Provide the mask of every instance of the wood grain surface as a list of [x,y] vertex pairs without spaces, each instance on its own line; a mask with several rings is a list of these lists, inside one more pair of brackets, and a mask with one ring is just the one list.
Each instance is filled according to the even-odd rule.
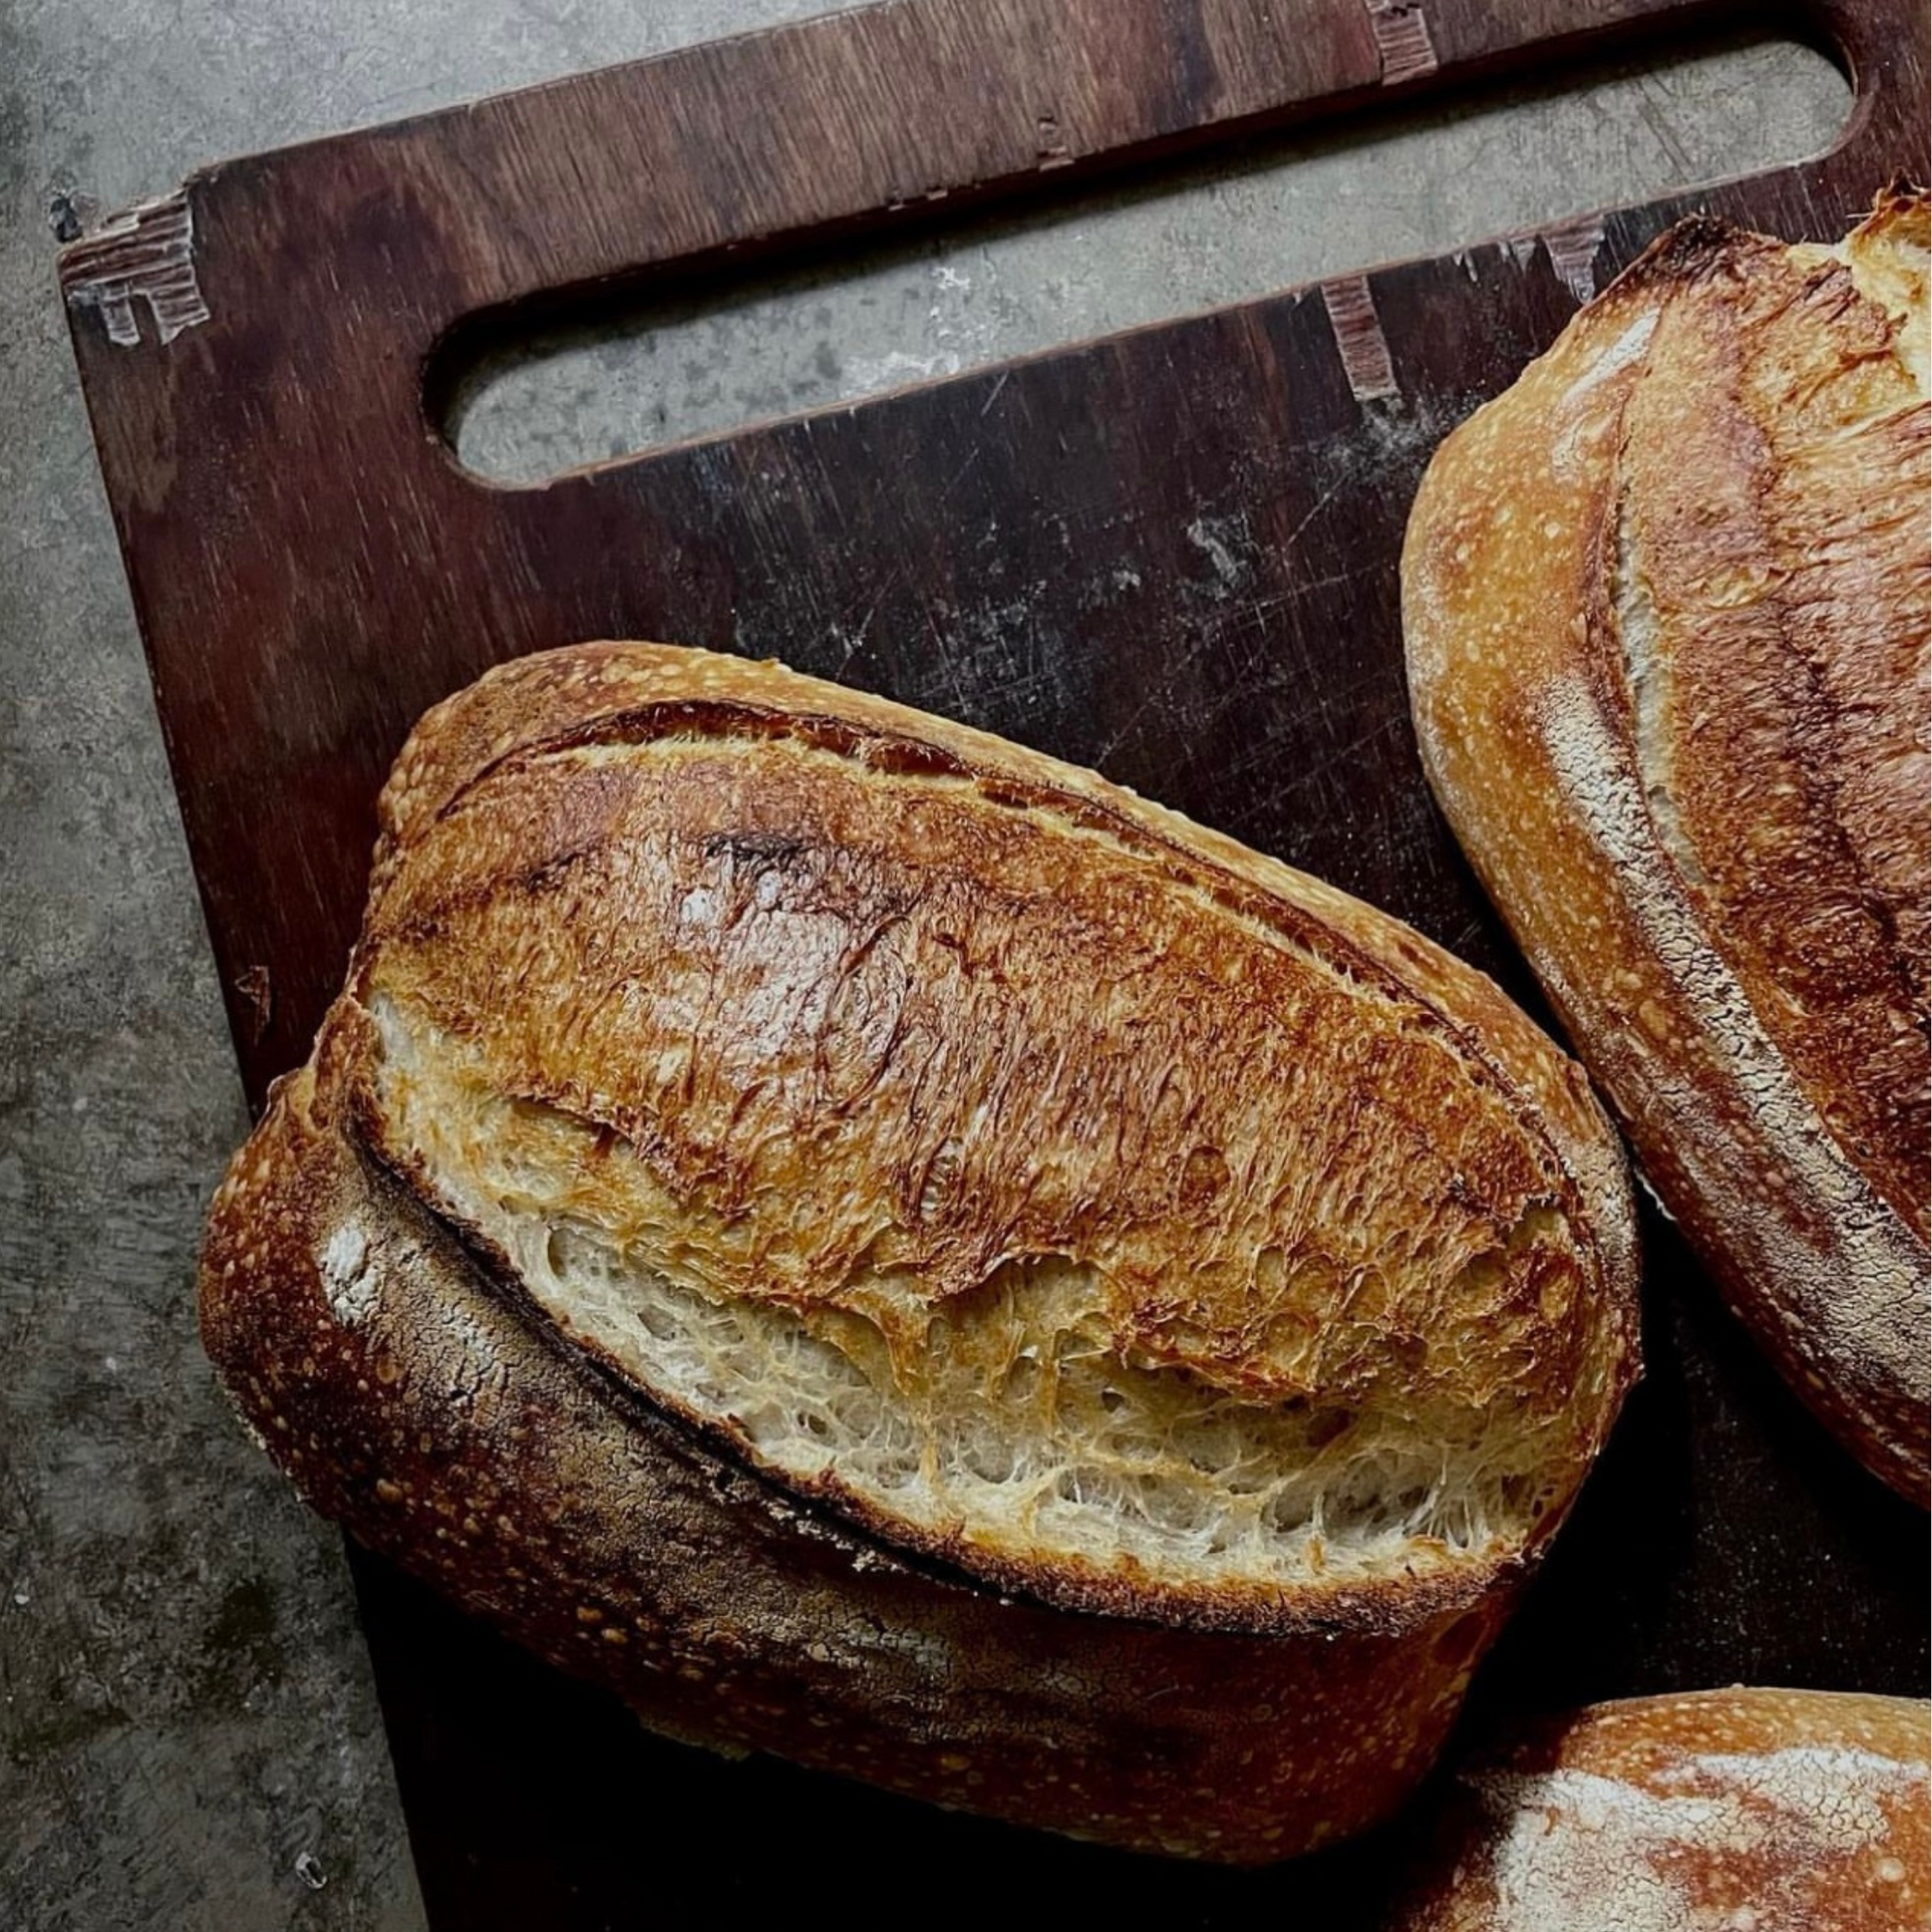
[[[929,386],[508,490],[464,471],[436,425],[452,376],[482,332],[613,283],[688,281],[753,251],[810,250],[1240,131],[1338,112],[1712,12],[1664,0],[906,0],[216,167],[71,245],[62,266],[77,355],[250,1098],[299,1058],[341,972],[360,909],[380,779],[416,714],[496,660],[582,636],[643,636],[775,656],[1075,758],[1392,910],[1534,1000],[1423,786],[1405,706],[1394,565],[1410,495],[1435,442],[1550,340],[1578,304],[1675,217],[1697,207],[1788,237],[1836,237],[1894,171],[1927,174],[1927,25],[1917,0],[1836,0],[1804,15],[1856,75],[1857,109],[1831,154],[1774,173],[1093,343]],[[870,1843],[869,1876],[960,1867],[992,1905],[1013,1886],[1081,1882],[1093,1899],[1208,1923],[1293,1897],[1327,1926],[1364,1921],[1375,1850],[1277,1875],[1197,1874],[936,1815],[771,1765],[724,1766],[637,1735],[621,1713],[519,1658],[367,1557],[357,1573],[430,1913],[440,1927],[630,1922],[641,1892],[674,1902],[680,1848],[726,1811],[770,1850],[713,1875],[712,1903],[782,1907],[815,1845]],[[1542,1583],[1478,1690],[1492,1710],[1748,1679],[1917,1692],[1926,1681],[1925,1524],[1839,1457],[1742,1341],[1662,1223],[1650,1229],[1651,1374]]]

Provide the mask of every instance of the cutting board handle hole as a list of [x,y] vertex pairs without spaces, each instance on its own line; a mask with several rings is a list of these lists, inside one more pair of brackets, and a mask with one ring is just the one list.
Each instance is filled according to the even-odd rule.
[[1406,107],[1241,143],[1029,203],[949,216],[939,203],[916,229],[800,239],[788,256],[769,249],[756,267],[683,264],[600,297],[581,292],[460,327],[432,357],[426,387],[432,420],[462,467],[497,485],[521,486],[755,422],[825,410],[1117,331],[1515,231],[1545,232],[1551,245],[1517,249],[1522,272],[1557,274],[1578,295],[1588,294],[1590,267],[1559,239],[1591,210],[1625,205],[1817,155],[1833,146],[1852,114],[1852,86],[1831,56],[1785,31],[1735,26],[1522,78],[1435,94]]

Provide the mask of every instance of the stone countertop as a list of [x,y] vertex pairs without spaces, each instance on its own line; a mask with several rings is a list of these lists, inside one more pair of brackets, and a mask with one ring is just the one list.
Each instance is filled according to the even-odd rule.
[[[144,668],[53,283],[54,238],[85,212],[164,190],[199,163],[819,11],[816,0],[324,0],[304,9],[16,0],[0,7],[0,1925],[40,1928],[411,1928],[424,1922],[348,1577],[336,1533],[307,1516],[232,1421],[195,1344],[191,1263],[203,1207],[246,1122]],[[1819,58],[1783,45],[1708,42],[1689,63],[1601,69],[1583,98],[1539,87],[1388,122],[1376,143],[1323,136],[1192,167],[1175,192],[1149,184],[910,246],[839,272],[551,344],[548,360],[513,359],[462,431],[466,456],[513,475],[892,384],[1408,253],[1434,250],[1821,147],[1845,112],[1845,86]]]

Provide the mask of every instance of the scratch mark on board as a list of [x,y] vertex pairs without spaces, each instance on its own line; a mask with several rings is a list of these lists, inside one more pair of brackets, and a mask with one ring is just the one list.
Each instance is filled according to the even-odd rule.
[[1401,395],[1367,277],[1356,276],[1322,283],[1321,293],[1350,389],[1357,402],[1383,400]]
[[1204,631],[1195,633],[1169,666],[1167,677],[1151,684],[1093,753],[1093,765],[1102,769],[1132,737],[1145,719],[1158,708],[1169,707],[1175,696],[1213,640],[1210,633]]
[[950,497],[978,463],[983,451],[984,443],[975,442],[965,458],[946,482],[942,492],[942,499]]
[[1320,577],[1294,580],[1287,592],[1277,601],[1284,606],[1298,601],[1310,595],[1355,582],[1362,574],[1359,569],[1350,567],[1325,574]]
[[865,647],[871,624],[887,596],[900,580],[895,573],[877,591],[855,628],[848,633],[840,623],[833,627],[833,636],[843,647],[843,656],[829,674],[834,682],[842,682],[851,666]]
[[1341,476],[1333,479],[1321,489],[1314,502],[1282,541],[1282,550],[1289,551],[1346,486],[1356,480],[1351,476]]

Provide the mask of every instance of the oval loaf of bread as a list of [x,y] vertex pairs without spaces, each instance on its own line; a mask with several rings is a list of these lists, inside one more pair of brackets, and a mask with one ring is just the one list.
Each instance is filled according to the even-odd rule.
[[729,1748],[764,1747],[932,1799],[1139,1846],[1252,1861],[1290,1854],[1384,1814],[1429,1764],[1523,1573],[1572,1501],[1634,1372],[1634,1239],[1620,1150],[1579,1073],[1486,980],[1390,919],[1089,776],[979,733],[781,669],[671,647],[607,643],[503,667],[423,720],[386,787],[372,895],[345,990],[217,1195],[201,1268],[204,1339],[246,1416],[314,1504],[559,1662],[615,1687],[656,1726]]
[[1896,188],[1842,247],[1792,246],[1700,219],[1679,226],[1574,320],[1548,355],[1443,443],[1427,474],[1409,524],[1403,571],[1410,690],[1424,762],[1446,813],[1633,1140],[1647,1177],[1788,1378],[1849,1446],[1899,1491],[1926,1500],[1932,1330],[1928,1284],[1928,636],[1932,638],[1926,197]]
[[1605,1703],[1545,1725],[1460,1769],[1449,1783],[1418,1882],[1389,1921],[1388,1932],[1922,1932],[1932,1912],[1932,1707],[1918,1699],[1742,1688]]

